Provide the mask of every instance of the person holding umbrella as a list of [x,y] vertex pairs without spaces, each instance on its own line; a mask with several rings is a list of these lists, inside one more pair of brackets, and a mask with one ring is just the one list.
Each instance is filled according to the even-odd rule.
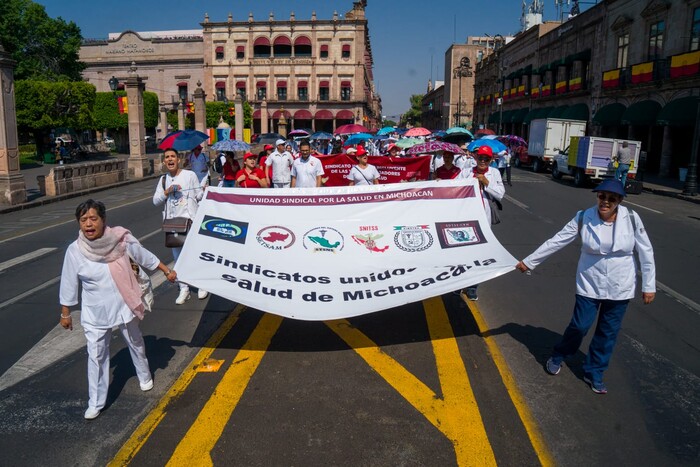
[[231,188],[236,186],[236,182],[237,174],[240,170],[240,165],[235,159],[235,154],[230,151],[225,151],[225,161],[223,165],[223,169],[222,174],[223,182],[222,186]]
[[210,184],[209,171],[209,158],[202,151],[202,146],[198,145],[189,153],[185,159],[185,163],[184,168],[188,169],[195,173],[200,183],[203,187]]
[[[496,168],[490,167],[490,164],[493,158],[493,152],[490,146],[484,145],[478,148],[476,154],[476,167],[463,169],[458,178],[463,178],[469,180],[478,180],[482,198],[482,202],[487,220],[492,221],[491,206],[489,200],[493,200],[498,204],[505,195],[505,188],[500,173]],[[477,289],[477,285],[473,285],[466,288],[464,292],[469,300],[475,301],[478,300]]]

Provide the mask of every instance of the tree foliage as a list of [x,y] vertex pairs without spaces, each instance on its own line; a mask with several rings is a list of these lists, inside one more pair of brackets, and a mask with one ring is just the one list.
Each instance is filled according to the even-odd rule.
[[410,96],[410,100],[411,108],[407,112],[402,115],[400,124],[403,126],[409,124],[413,126],[421,126],[422,100],[425,95],[419,94]]
[[[231,128],[235,128],[235,115],[231,115],[234,105],[233,101],[229,101],[228,104],[220,101],[216,101],[212,102],[206,102],[206,124],[207,128],[216,128],[219,124],[221,117]],[[244,128],[252,128],[252,116],[253,110],[251,105],[246,101],[243,102],[244,120]]]
[[0,11],[0,43],[17,63],[14,73],[17,80],[63,81],[68,80],[79,81],[85,65],[79,61],[79,51],[82,40],[80,29],[74,22],[67,22],[61,18],[49,18],[44,7],[30,0],[2,0]]
[[59,127],[66,127],[78,130],[92,128],[93,120],[92,110],[96,99],[95,86],[84,82],[16,81],[15,93],[17,116],[17,124],[21,131],[33,131]]

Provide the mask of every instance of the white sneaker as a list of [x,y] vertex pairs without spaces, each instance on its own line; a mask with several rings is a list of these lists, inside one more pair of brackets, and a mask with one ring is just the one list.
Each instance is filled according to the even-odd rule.
[[100,415],[101,410],[92,407],[88,407],[84,414],[84,418],[87,420],[92,420],[96,418]]
[[200,289],[198,291],[198,299],[202,300],[207,298],[209,294],[207,291]]
[[181,305],[185,303],[190,297],[190,293],[188,289],[181,289],[179,294],[175,302],[177,305]]
[[154,386],[153,380],[151,379],[146,383],[139,383],[140,385],[140,389],[145,392],[148,391],[150,391]]

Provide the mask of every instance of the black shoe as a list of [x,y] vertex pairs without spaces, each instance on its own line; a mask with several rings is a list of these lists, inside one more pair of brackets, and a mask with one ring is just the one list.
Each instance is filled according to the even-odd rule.
[[478,301],[477,290],[476,288],[469,287],[465,289],[465,291],[466,295],[469,300],[474,301]]

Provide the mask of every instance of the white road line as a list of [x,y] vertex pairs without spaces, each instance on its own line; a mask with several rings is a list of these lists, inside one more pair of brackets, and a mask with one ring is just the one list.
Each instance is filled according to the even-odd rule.
[[0,273],[16,265],[42,256],[52,252],[58,248],[43,248],[31,253],[26,254],[4,262],[0,264]]
[[[73,331],[68,331],[58,324],[48,333],[0,377],[0,391],[13,386],[52,365],[56,362],[77,351],[86,345],[83,329],[80,323],[80,310],[76,310],[71,313],[73,324]],[[151,276],[152,286],[154,290],[167,281],[162,271],[158,271]],[[172,268],[175,263],[170,263],[167,267]]]
[[666,293],[680,302],[692,310],[697,314],[700,315],[700,305],[689,298],[679,293],[662,283],[657,280],[656,284],[659,289]]
[[654,212],[654,213],[663,214],[663,212],[641,205],[627,201],[624,201],[624,204],[628,204],[644,209]]
[[514,204],[524,210],[529,211],[529,206],[528,206],[521,202],[513,198],[508,195],[505,195],[505,198],[510,202]]
[[[0,244],[12,240],[37,233],[51,228],[63,225],[74,222],[76,222],[74,218],[69,220],[53,224],[24,233],[0,240]],[[127,206],[141,202],[148,199],[152,199],[152,195],[147,197],[141,198],[131,202],[120,205],[110,207],[110,211]]]
[[[60,280],[60,276],[56,276],[48,281],[20,294],[1,303],[0,304],[0,310],[19,301],[56,283]],[[158,229],[139,238],[140,242],[144,240],[162,232],[162,230]]]

